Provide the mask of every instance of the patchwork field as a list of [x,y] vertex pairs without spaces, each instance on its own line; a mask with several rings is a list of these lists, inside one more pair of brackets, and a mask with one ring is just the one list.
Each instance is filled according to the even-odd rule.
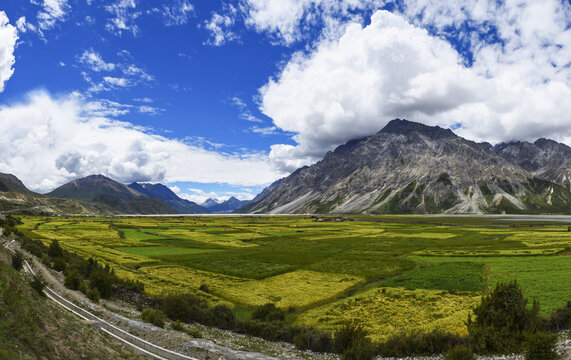
[[222,302],[235,305],[239,316],[246,317],[254,306],[271,302],[291,312],[287,321],[333,331],[346,320],[355,320],[365,324],[374,340],[382,340],[394,333],[414,329],[439,329],[464,334],[467,315],[485,293],[499,281],[517,279],[529,299],[539,299],[542,314],[547,315],[571,299],[571,235],[567,223],[550,222],[549,218],[521,218],[514,220],[491,217],[380,216],[355,216],[353,221],[316,221],[314,217],[290,216],[151,217],[97,218],[22,216],[20,231],[47,244],[57,239],[62,247],[86,257],[92,256],[113,267],[119,276],[143,281],[147,294],[157,295],[173,292],[194,292],[213,302]]

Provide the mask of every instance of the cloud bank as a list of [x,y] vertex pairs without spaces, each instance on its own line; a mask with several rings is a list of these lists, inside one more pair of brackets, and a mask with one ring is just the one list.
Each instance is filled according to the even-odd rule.
[[13,66],[15,62],[14,51],[18,37],[16,28],[9,24],[9,19],[4,11],[0,11],[0,93],[4,91],[5,84],[11,77],[14,71]]
[[[413,2],[401,15],[380,10],[372,15],[370,24],[353,23],[343,28],[341,36],[324,37],[309,53],[295,53],[278,75],[260,89],[261,112],[273,119],[276,128],[295,133],[296,146],[277,144],[272,146],[270,157],[281,169],[290,171],[321,158],[325,152],[353,138],[374,134],[393,118],[399,117],[430,124],[457,128],[456,133],[471,139],[497,142],[515,139],[533,140],[539,137],[548,137],[571,144],[571,29],[567,26],[571,8],[560,1],[524,2],[524,6],[499,5],[495,2],[444,2],[439,5],[420,0]],[[445,36],[452,31],[458,36],[454,41],[468,44],[472,58],[468,62],[465,54],[460,54]],[[461,30],[468,23],[481,31]]]
[[247,186],[260,185],[270,182],[281,175],[270,164],[266,154],[225,154],[207,150],[178,140],[156,135],[127,123],[109,119],[101,111],[102,103],[87,103],[80,98],[72,96],[55,98],[44,92],[34,92],[24,102],[0,107],[0,151],[3,155],[0,161],[0,171],[14,173],[31,189],[42,192],[46,192],[70,180],[92,174],[100,173],[125,183],[134,181],[161,182],[190,181],[204,183],[216,182]]

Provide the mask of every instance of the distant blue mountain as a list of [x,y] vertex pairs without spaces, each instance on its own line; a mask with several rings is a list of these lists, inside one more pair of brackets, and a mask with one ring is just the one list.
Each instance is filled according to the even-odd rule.
[[204,203],[200,204],[207,209],[211,213],[230,213],[240,208],[249,203],[249,200],[239,200],[234,197],[232,197],[225,201],[221,201],[213,198],[207,199]]
[[161,184],[137,183],[136,182],[128,185],[128,187],[150,197],[158,198],[164,201],[180,214],[186,214],[209,213],[209,210],[191,201],[181,198],[166,186]]

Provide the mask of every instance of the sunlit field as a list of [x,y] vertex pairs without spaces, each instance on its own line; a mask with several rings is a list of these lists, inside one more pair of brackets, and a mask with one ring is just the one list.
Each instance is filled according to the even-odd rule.
[[286,320],[294,324],[309,325],[332,332],[346,320],[355,320],[367,326],[373,340],[383,340],[392,334],[412,329],[431,330],[437,329],[462,334],[466,332],[464,323],[470,310],[479,303],[480,297],[498,282],[517,279],[528,298],[539,300],[542,314],[547,315],[571,299],[571,237],[567,224],[532,219],[511,222],[497,217],[357,216],[347,221],[337,221],[333,216],[322,222],[308,216],[212,217],[78,218],[23,216],[19,229],[28,236],[48,244],[57,239],[63,248],[87,257],[92,256],[112,267],[119,276],[144,282],[147,294],[152,296],[176,292],[193,292],[214,303],[221,302],[235,306],[239,316],[247,316],[255,306],[271,302],[291,313]]

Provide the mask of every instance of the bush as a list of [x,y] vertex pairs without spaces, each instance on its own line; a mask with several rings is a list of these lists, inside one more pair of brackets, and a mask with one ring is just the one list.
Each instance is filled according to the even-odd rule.
[[201,284],[199,288],[199,290],[204,292],[206,293],[210,293],[210,291],[209,287],[205,284]]
[[274,303],[268,303],[267,304],[257,307],[253,313],[252,318],[256,320],[269,321],[283,321],[285,318],[285,312],[277,307]]
[[208,323],[209,318],[208,305],[205,300],[198,297],[192,294],[172,294],[165,297],[162,302],[162,311],[172,320],[179,320],[186,323],[194,322],[204,323]]
[[37,276],[34,276],[32,281],[30,283],[31,286],[40,296],[45,297],[43,290],[45,286],[41,279]]
[[361,324],[352,323],[348,323],[335,332],[334,336],[335,348],[338,353],[344,354],[345,352],[356,344],[360,347],[365,346],[366,342],[370,343],[370,341],[367,337],[367,332]]
[[186,331],[186,328],[184,326],[179,320],[171,322],[171,328],[174,330],[184,332]]
[[375,356],[375,348],[371,342],[366,339],[361,339],[352,343],[344,352],[342,358],[344,360],[372,360]]
[[297,327],[295,328],[291,328],[289,332],[293,335],[292,339],[290,340],[298,349],[303,350],[310,350],[316,352],[334,352],[334,346],[333,341],[330,335],[319,330],[311,328]]
[[99,293],[98,289],[94,288],[88,288],[85,292],[86,296],[91,300],[95,302],[99,301],[100,297],[100,293]]
[[461,345],[453,348],[444,354],[443,360],[475,360],[475,357],[473,352],[471,348],[465,345]]
[[101,297],[105,298],[109,298],[112,294],[112,286],[114,282],[114,276],[108,271],[103,268],[98,268],[91,272],[89,277],[90,283],[93,288],[97,289]]
[[65,272],[67,266],[66,261],[64,257],[55,257],[57,258],[53,258],[52,268],[56,271],[61,272]]
[[391,337],[384,343],[380,344],[379,351],[382,356],[393,357],[418,356],[427,356],[439,353],[444,353],[450,349],[463,343],[464,339],[460,336],[436,331],[426,333],[418,332],[396,334]]
[[12,257],[11,262],[12,266],[15,270],[20,271],[22,268],[24,263],[24,259],[22,253],[18,251],[16,251],[16,252]]
[[571,328],[571,301],[567,301],[566,305],[552,313],[547,322],[547,328],[550,330],[558,331]]
[[72,290],[77,290],[80,288],[81,280],[82,280],[80,274],[75,270],[71,270],[73,271],[68,272],[65,277],[64,280],[64,285],[68,288]]
[[235,315],[229,307],[223,304],[219,304],[209,310],[210,316],[210,324],[219,328],[229,330],[233,329],[236,321]]
[[186,329],[186,333],[192,337],[194,338],[198,338],[202,337],[202,333],[200,329],[196,328],[188,328],[190,329]]
[[558,359],[558,354],[554,351],[557,341],[557,335],[544,332],[536,332],[528,335],[526,341],[524,345],[525,351],[525,360],[554,360]]
[[539,327],[539,305],[536,301],[531,311],[526,308],[527,301],[524,297],[521,289],[515,280],[511,282],[497,284],[489,296],[483,297],[481,303],[474,311],[476,318],[474,322],[469,316],[467,323],[469,334],[477,352],[506,353],[512,353],[520,351],[527,332],[535,330]]
[[164,327],[164,323],[163,314],[160,310],[152,309],[149,308],[144,310],[141,314],[141,317],[144,322],[150,323],[158,327]]
[[48,256],[52,258],[63,257],[64,253],[57,240],[53,240],[49,247],[47,252]]

